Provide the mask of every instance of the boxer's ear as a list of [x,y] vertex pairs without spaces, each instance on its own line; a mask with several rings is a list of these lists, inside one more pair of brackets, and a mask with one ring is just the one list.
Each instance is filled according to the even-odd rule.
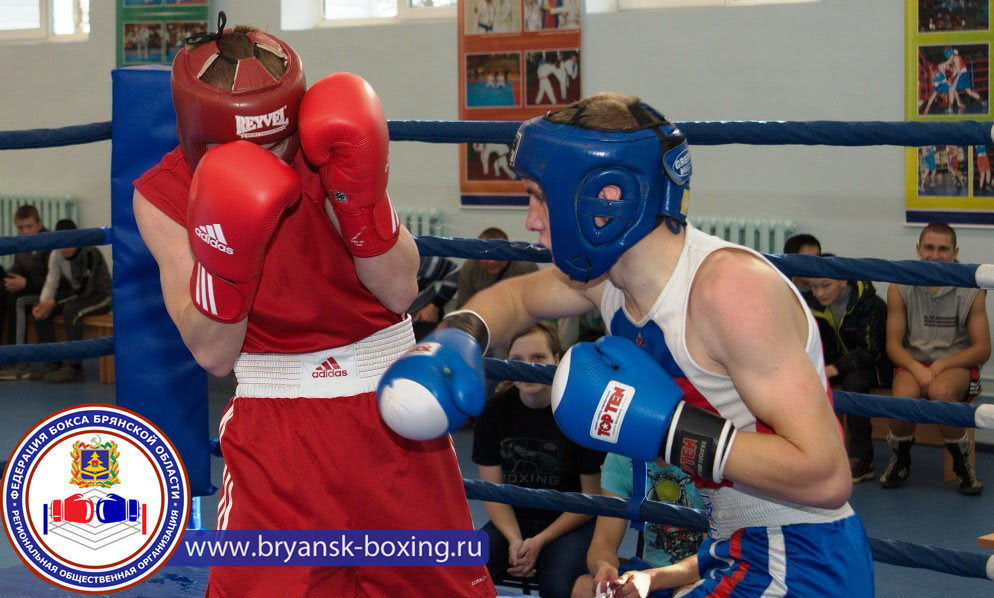
[[[616,200],[621,198],[621,188],[615,185],[607,185],[598,192],[598,197],[603,199]],[[595,224],[599,227],[606,225],[610,220],[610,218],[602,217],[595,217]]]

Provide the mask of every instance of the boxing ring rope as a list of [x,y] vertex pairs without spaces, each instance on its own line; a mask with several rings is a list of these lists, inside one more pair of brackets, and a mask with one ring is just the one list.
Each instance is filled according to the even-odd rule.
[[[629,519],[626,500],[619,498],[543,489],[532,489],[477,480],[463,479],[467,498],[528,508],[579,513]],[[903,541],[890,540],[868,537],[875,561],[896,566],[925,569],[962,577],[994,580],[994,556]],[[641,521],[671,525],[698,532],[708,532],[707,519],[703,512],[687,507],[652,501],[642,501],[638,511]]]
[[[744,144],[748,145],[915,146],[938,145],[990,145],[994,139],[993,123],[980,121],[934,122],[877,121],[688,121],[675,123],[692,145]],[[389,120],[388,125],[391,141],[415,141],[431,143],[513,143],[519,121],[451,121]],[[111,139],[111,125],[109,121],[60,128],[0,131],[0,150],[45,148],[96,142]]]
[[[818,145],[851,146],[892,145],[905,146],[990,144],[994,138],[992,123],[972,121],[948,122],[747,122],[676,122],[693,145],[747,144],[752,145]],[[795,255],[766,256],[788,276],[808,276],[853,280],[874,280],[907,284],[994,288],[994,265],[937,264],[858,258],[823,258]],[[872,417],[898,417],[909,421],[945,423],[952,426],[994,428],[994,406],[938,403],[835,391],[836,411]],[[491,484],[475,480],[463,480],[468,498],[530,507],[628,518],[628,503],[622,499]],[[928,569],[949,574],[994,580],[994,556],[898,541],[870,538],[875,560],[892,565]],[[437,143],[491,142],[511,143],[519,123],[510,121],[389,121],[391,140]],[[545,249],[528,243],[418,237],[417,242],[422,255],[549,262],[551,257]],[[61,128],[0,132],[0,150],[57,147],[111,139],[111,124],[107,122]],[[0,364],[22,361],[47,361],[101,356],[114,352],[113,336],[100,339],[29,346],[0,347]],[[105,228],[0,238],[0,255],[77,246],[110,244],[112,237],[111,229]],[[639,519],[706,531],[706,519],[700,511],[674,505],[643,501],[638,510]],[[487,359],[487,374],[496,378],[550,383],[555,367]]]

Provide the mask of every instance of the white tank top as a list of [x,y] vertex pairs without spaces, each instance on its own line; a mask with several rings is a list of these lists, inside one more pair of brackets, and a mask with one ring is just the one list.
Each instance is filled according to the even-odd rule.
[[[634,321],[625,310],[623,293],[608,280],[602,297],[601,310],[609,334],[630,339],[652,355],[684,390],[686,402],[718,414],[734,423],[738,430],[772,434],[771,428],[754,416],[740,397],[730,377],[705,370],[691,358],[686,342],[686,322],[689,293],[698,269],[707,256],[719,249],[732,248],[753,254],[773,268],[792,291],[805,312],[808,326],[806,349],[808,356],[820,375],[828,397],[821,342],[816,322],[796,288],[758,252],[706,234],[688,225],[683,249],[670,279],[650,310],[642,319]],[[838,509],[821,509],[792,503],[765,495],[754,489],[727,481],[719,485],[709,480],[693,477],[703,496],[713,538],[725,539],[742,527],[767,527],[801,523],[820,523],[838,520],[854,513],[848,504]]]

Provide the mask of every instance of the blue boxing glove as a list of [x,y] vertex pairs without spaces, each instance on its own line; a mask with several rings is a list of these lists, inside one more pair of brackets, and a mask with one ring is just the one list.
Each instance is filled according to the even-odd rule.
[[576,343],[564,356],[555,375],[552,390],[552,408],[558,424],[565,435],[578,444],[594,450],[616,453],[651,463],[659,458],[690,473],[719,483],[736,433],[730,421],[684,402],[682,389],[651,356],[629,340],[618,337],[603,337],[595,343]]
[[110,493],[105,497],[99,500],[96,506],[96,514],[99,521],[105,523],[123,522],[125,521],[134,522],[138,520],[139,510],[139,504],[137,499],[126,499],[114,493]]
[[465,425],[469,417],[481,414],[486,401],[483,356],[489,337],[485,322],[472,311],[458,311],[447,315],[439,329],[429,335],[390,366],[381,379],[377,390],[379,410],[384,421],[395,433],[412,440],[427,440],[440,437]]

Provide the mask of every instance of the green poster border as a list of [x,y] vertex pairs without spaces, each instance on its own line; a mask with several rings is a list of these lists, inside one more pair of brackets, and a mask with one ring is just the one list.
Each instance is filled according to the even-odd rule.
[[[154,21],[163,22],[204,21],[211,27],[210,17],[211,11],[211,3],[200,5],[174,5],[140,6],[128,7],[124,6],[125,0],[117,0],[116,21],[116,63],[118,68],[129,66],[140,66],[133,64],[127,64],[123,62],[123,31],[124,25],[129,23]],[[166,64],[164,55],[162,64]],[[143,63],[147,65],[156,63]]]

